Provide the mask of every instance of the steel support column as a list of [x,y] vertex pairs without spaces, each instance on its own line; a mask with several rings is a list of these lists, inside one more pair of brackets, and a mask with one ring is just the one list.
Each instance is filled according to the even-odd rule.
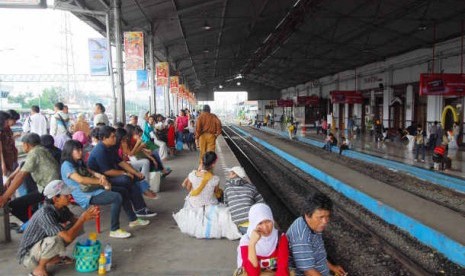
[[156,106],[156,90],[155,69],[154,56],[153,41],[154,37],[151,28],[149,36],[149,65],[150,69],[149,73],[150,87],[149,91],[150,95],[150,109],[152,114],[156,114],[157,113]]
[[110,23],[110,19],[109,12],[105,14],[106,26],[106,31],[107,45],[107,49],[109,61],[109,69],[112,93],[112,101],[113,113],[112,124],[114,125],[116,124],[117,110],[117,98],[116,96],[115,85],[113,67],[113,61],[111,47]]
[[116,72],[117,80],[115,88],[117,97],[117,121],[124,123],[126,118],[125,113],[124,73],[123,69],[122,54],[122,41],[123,41],[121,29],[121,0],[112,0],[112,9],[114,17],[114,32],[116,51],[116,56],[115,60],[116,66]]

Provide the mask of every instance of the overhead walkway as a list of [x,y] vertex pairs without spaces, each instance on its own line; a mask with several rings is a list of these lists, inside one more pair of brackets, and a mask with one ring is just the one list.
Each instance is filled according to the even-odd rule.
[[[219,240],[202,240],[193,238],[181,233],[171,215],[182,208],[187,192],[181,188],[181,184],[187,174],[198,166],[198,152],[192,152],[185,150],[179,155],[165,163],[174,170],[162,183],[160,193],[160,199],[154,200],[146,200],[149,207],[159,214],[151,220],[151,224],[144,228],[129,229],[127,219],[122,211],[121,216],[121,224],[134,235],[128,239],[113,239],[108,237],[110,223],[109,218],[110,207],[102,207],[102,233],[98,238],[103,244],[110,242],[113,248],[113,260],[114,268],[109,275],[165,275],[188,276],[196,275],[203,276],[230,276],[236,267],[236,248],[239,241]],[[0,275],[27,275],[28,271],[20,265],[15,257],[21,236],[13,232],[13,242],[0,245]],[[224,168],[239,165],[239,163],[221,136],[218,140],[217,153],[219,157],[215,172],[221,178],[220,185],[224,187],[225,179]],[[86,275],[75,271],[72,266],[59,268],[58,275]],[[94,222],[90,222],[85,225],[86,234],[95,230]],[[74,243],[68,247],[67,254],[71,256]],[[82,211],[78,208],[72,211]]]

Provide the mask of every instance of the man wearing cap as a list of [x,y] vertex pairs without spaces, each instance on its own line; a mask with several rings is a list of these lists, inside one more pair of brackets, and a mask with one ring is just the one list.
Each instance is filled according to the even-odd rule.
[[205,152],[211,151],[215,151],[216,138],[221,134],[222,128],[221,122],[216,115],[210,113],[210,106],[204,104],[203,111],[198,118],[196,124],[195,137],[195,141],[198,148],[200,148],[200,163],[202,159]]
[[37,185],[39,190],[20,197],[13,200],[9,204],[12,214],[22,221],[24,222],[28,220],[27,210],[29,206],[36,207],[38,203],[42,201],[43,197],[41,191],[47,184],[53,180],[60,179],[58,162],[53,157],[47,149],[40,145],[41,140],[38,134],[34,133],[29,133],[22,137],[23,150],[27,153],[26,161],[23,166],[12,175],[8,180],[5,185],[8,189],[0,197],[0,207],[6,204],[11,197],[26,178],[30,175]]
[[[47,275],[46,266],[61,263],[72,263],[72,259],[65,257],[61,257],[66,251],[66,246],[73,242],[76,237],[81,234],[84,223],[97,217],[99,213],[98,209],[94,206],[89,207],[79,218],[76,218],[67,207],[70,202],[71,189],[60,180],[52,180],[45,188],[43,193],[46,198],[44,206],[35,213],[32,217],[21,241],[18,253],[18,257],[21,264],[28,268],[33,270],[31,274],[37,276],[42,276]],[[66,224],[70,225],[65,229],[64,225]]]
[[261,195],[257,190],[256,187],[245,180],[246,174],[243,168],[239,166],[237,166],[227,170],[229,172],[228,179],[225,185],[224,196],[224,202],[230,209],[231,216],[233,221],[238,227],[239,231],[243,234],[245,234],[247,230],[249,222],[248,219],[248,214],[251,206],[257,203],[264,203],[263,199]]

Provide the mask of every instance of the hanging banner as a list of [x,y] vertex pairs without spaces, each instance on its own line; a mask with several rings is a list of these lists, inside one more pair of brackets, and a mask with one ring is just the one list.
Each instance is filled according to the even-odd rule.
[[156,65],[156,72],[157,86],[164,86],[168,85],[169,67],[168,62],[157,62]]
[[293,100],[288,100],[281,99],[277,100],[277,103],[278,107],[292,107],[294,103]]
[[107,40],[104,38],[89,38],[88,41],[89,56],[90,74],[92,76],[109,76],[109,61],[107,47]]
[[320,100],[318,96],[298,96],[297,99],[297,104],[301,106],[314,106],[318,105]]
[[465,95],[465,74],[420,74],[420,87],[419,91],[421,96],[433,95],[454,96],[461,96]]
[[363,98],[364,100],[362,93],[358,91],[332,91],[330,92],[331,98],[331,102],[334,104],[341,104],[339,103],[348,104],[359,104],[363,103]]
[[179,91],[179,77],[177,76],[171,76],[170,79],[170,93],[177,94]]
[[141,70],[145,69],[144,62],[144,41],[143,32],[124,32],[124,43],[125,55],[126,59],[125,60],[125,70]]
[[178,99],[179,98],[183,98],[186,92],[186,88],[184,84],[180,84],[179,87]]
[[138,70],[137,73],[137,89],[138,91],[147,90],[148,88],[148,75],[147,70]]

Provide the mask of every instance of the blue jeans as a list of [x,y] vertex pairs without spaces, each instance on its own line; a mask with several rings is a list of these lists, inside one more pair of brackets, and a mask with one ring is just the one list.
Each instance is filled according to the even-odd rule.
[[111,204],[111,231],[115,231],[119,229],[120,229],[120,225],[119,218],[121,207],[123,200],[122,196],[118,192],[110,191],[103,191],[105,192],[99,194],[95,196],[92,196],[90,200],[90,204],[95,205],[106,205]]
[[[156,161],[158,165],[158,167],[154,170],[156,171],[160,171],[164,170],[164,167],[159,154],[158,151],[159,150],[154,150],[153,152],[152,150],[152,155]],[[150,165],[153,166],[153,164]],[[147,180],[148,182],[148,179]]]
[[134,211],[139,211],[146,208],[146,205],[140,190],[138,186],[133,183],[132,179],[128,176],[124,175],[119,175],[121,176],[112,177],[108,179],[112,186],[112,191],[120,193],[123,199],[123,208],[127,215],[130,221],[133,221],[137,219],[136,215],[135,215]]
[[421,144],[415,144],[416,151],[416,155],[415,159],[418,159],[420,148],[422,152],[422,160],[425,160],[425,153],[426,149],[425,145]]
[[143,193],[149,189],[150,187],[149,183],[146,181],[150,181],[148,179],[144,179],[144,180],[137,181],[136,183],[139,188],[141,191],[141,193]]

